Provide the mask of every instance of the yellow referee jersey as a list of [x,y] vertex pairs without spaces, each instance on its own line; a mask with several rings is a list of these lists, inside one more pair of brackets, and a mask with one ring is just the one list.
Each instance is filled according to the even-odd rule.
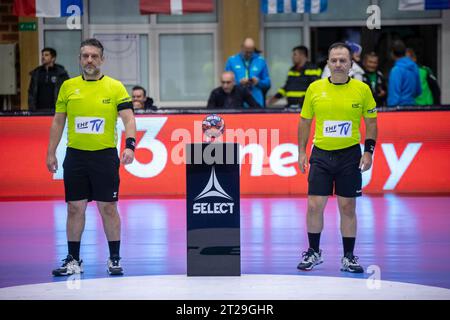
[[56,113],[67,113],[68,133],[68,147],[81,150],[92,151],[116,147],[117,141],[116,123],[118,115],[118,111],[128,108],[132,108],[131,99],[125,88],[121,82],[107,76],[103,76],[98,80],[84,80],[82,75],[65,81],[61,87],[56,104]]
[[334,84],[330,82],[329,78],[324,78],[311,84],[307,90],[301,114],[302,117],[308,119],[316,118],[316,123],[313,144],[321,149],[328,150],[336,150],[346,148],[360,143],[360,127],[361,117],[370,118],[377,118],[376,104],[369,86],[361,81],[350,78],[348,82],[343,84]]

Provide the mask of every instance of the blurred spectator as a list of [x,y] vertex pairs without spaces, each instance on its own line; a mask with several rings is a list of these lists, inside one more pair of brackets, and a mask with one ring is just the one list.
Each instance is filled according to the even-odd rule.
[[62,83],[69,78],[68,73],[63,66],[55,63],[57,55],[56,49],[47,47],[41,50],[41,61],[42,65],[36,68],[30,72],[31,78],[28,91],[28,105],[30,111],[47,110],[54,110],[57,97]]
[[394,67],[391,69],[389,77],[388,91],[387,106],[412,106],[416,105],[415,98],[421,94],[419,71],[415,62],[411,60],[411,58],[405,56],[406,52],[406,47],[402,40],[395,40],[392,46],[391,55],[395,62]]
[[[358,80],[363,81],[364,70],[363,69],[359,64],[359,63],[361,59],[362,47],[358,44],[354,42],[346,41],[345,44],[351,49],[352,67],[350,68],[349,75],[351,77]],[[322,75],[322,78],[327,78],[331,76],[331,73],[327,63],[327,65],[324,68]]]
[[[265,93],[270,89],[271,83],[267,65],[265,59],[260,55],[260,51],[256,50],[254,40],[250,38],[246,38],[241,45],[241,52],[233,56],[229,57],[226,64],[225,71],[232,71],[239,86],[247,88],[261,107],[265,107]],[[244,107],[248,107],[245,104]]]
[[287,107],[292,107],[301,108],[303,104],[304,99],[307,89],[311,83],[320,78],[321,72],[320,68],[308,61],[308,49],[304,46],[298,46],[293,48],[292,59],[293,65],[289,71],[285,85],[278,90],[277,94],[267,101],[267,105],[273,104],[283,97],[287,97]]
[[382,72],[378,68],[379,64],[379,60],[377,55],[374,51],[364,55],[363,64],[364,70],[363,81],[368,84],[372,91],[375,100],[378,106],[385,106],[386,102],[387,92],[387,83],[385,78]]
[[440,89],[437,80],[432,71],[429,67],[424,66],[417,63],[417,57],[414,50],[411,48],[406,48],[406,56],[410,57],[418,66],[419,70],[419,75],[422,93],[414,99],[417,105],[427,105],[440,104]]
[[148,97],[147,98],[146,91],[143,87],[139,86],[134,86],[132,89],[132,101],[134,110],[157,110],[157,107],[153,104],[154,102],[152,98]]
[[250,92],[247,87],[243,86],[235,86],[235,77],[233,72],[227,71],[222,73],[221,80],[221,87],[217,87],[212,91],[208,100],[207,109],[216,108],[229,108],[233,109],[240,108],[244,107],[244,102],[248,104],[251,108],[262,108],[255,100]]

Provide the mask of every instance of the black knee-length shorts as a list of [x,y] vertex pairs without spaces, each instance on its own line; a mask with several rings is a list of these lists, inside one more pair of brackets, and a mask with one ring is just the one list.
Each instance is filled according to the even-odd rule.
[[358,197],[362,195],[362,175],[359,166],[362,155],[360,145],[358,144],[348,148],[330,151],[320,149],[315,146],[313,148],[309,162],[310,164],[310,169],[308,177],[308,195],[315,195],[326,196],[333,195],[333,189],[335,194],[344,197]]
[[118,156],[116,148],[111,148],[95,151],[87,151],[70,148],[67,148],[66,155],[63,165],[64,171],[64,176],[65,198],[66,202],[86,199],[106,202],[113,202],[118,200],[119,196],[119,186],[120,182],[119,173],[120,162]]

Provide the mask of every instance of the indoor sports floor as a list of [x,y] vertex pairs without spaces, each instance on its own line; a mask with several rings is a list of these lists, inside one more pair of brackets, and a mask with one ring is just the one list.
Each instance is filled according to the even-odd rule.
[[66,253],[66,204],[62,201],[0,201],[0,299],[262,299],[450,299],[450,196],[401,196],[389,194],[382,196],[364,196],[357,201],[358,233],[355,253],[367,272],[363,274],[350,274],[339,271],[342,248],[336,199],[330,198],[325,213],[325,225],[321,240],[324,262],[308,273],[296,270],[302,251],[308,247],[305,222],[306,198],[241,198],[241,277],[186,277],[186,203],[184,199],[121,199],[119,209],[122,221],[122,236],[121,257],[125,275],[121,277],[109,277],[106,271],[108,248],[100,218],[94,203],[88,204],[86,226],[82,241],[81,256],[84,262],[84,274],[69,278],[53,278],[50,271],[60,264]]

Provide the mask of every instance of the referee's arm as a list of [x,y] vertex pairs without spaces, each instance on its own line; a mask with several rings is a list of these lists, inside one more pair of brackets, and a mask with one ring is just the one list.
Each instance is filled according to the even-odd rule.
[[56,150],[59,143],[61,139],[65,124],[66,120],[66,113],[56,112],[53,119],[52,125],[50,131],[50,135],[47,153],[47,157],[46,164],[48,169],[51,173],[55,173],[58,169],[58,165],[56,155]]
[[309,138],[312,121],[312,119],[309,119],[301,117],[300,120],[298,130],[298,138],[299,146],[298,144],[299,154],[299,159],[298,157],[300,171],[305,174],[308,163],[308,159],[306,153],[306,148]]
[[366,139],[372,139],[376,141],[377,137],[377,118],[364,118],[366,129]]
[[[368,118],[364,118],[366,129],[366,141],[370,139],[371,140],[376,141],[378,128],[377,130],[377,118]],[[367,152],[365,151],[362,156],[361,158],[360,165],[361,173],[370,169],[372,165],[372,154],[371,152]]]
[[[125,129],[125,135],[127,139],[132,138],[135,142],[136,132],[136,124],[134,114],[132,108],[127,108],[119,111],[119,114],[123,122]],[[134,159],[134,148],[132,149],[126,147],[122,153],[121,158],[121,162],[126,165],[131,163]]]

